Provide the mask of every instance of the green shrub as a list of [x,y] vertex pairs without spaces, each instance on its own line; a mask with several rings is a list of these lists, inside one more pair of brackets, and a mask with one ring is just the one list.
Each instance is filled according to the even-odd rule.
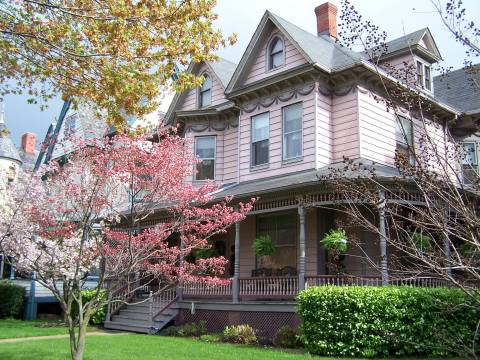
[[210,334],[200,335],[199,340],[209,343],[213,343],[220,342],[222,339],[222,334],[220,333],[214,333]]
[[18,318],[22,318],[24,305],[25,289],[21,286],[15,285],[10,283],[6,281],[0,281],[0,318],[5,318],[9,317]]
[[234,325],[230,326],[226,326],[222,334],[222,341],[231,343],[242,344],[253,344],[257,343],[257,337],[253,328],[249,325]]
[[278,347],[285,348],[294,348],[301,347],[301,342],[298,335],[293,329],[286,325],[280,328],[276,333],[273,338],[273,344]]
[[348,239],[345,230],[341,229],[332,229],[320,242],[323,247],[327,250],[336,251],[340,254],[346,253],[348,246]]
[[193,323],[188,323],[183,325],[178,329],[177,336],[186,337],[199,337],[206,334],[206,320],[202,320],[197,323],[191,322]]
[[[95,325],[100,325],[104,322],[106,314],[107,308],[107,304],[97,310],[91,317],[88,324]],[[92,289],[88,290],[82,290],[81,295],[82,293],[82,303],[92,300],[96,293],[97,289]],[[78,315],[78,307],[75,301],[72,308],[72,317],[76,318]],[[100,301],[107,301],[107,294],[105,290],[101,290],[99,297]]]
[[465,344],[471,346],[475,336],[475,330],[480,314],[476,301],[458,289],[434,288],[387,287],[325,286],[311,288],[300,293],[298,297],[298,312],[303,321],[301,328],[303,342],[310,353],[320,355],[373,357],[395,355],[401,356],[420,355],[444,356],[461,354]]

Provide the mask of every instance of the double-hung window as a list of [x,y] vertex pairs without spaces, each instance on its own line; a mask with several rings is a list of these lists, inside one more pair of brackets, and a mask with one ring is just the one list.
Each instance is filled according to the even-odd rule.
[[275,36],[270,43],[268,50],[269,54],[268,61],[268,70],[272,70],[282,66],[284,63],[284,57],[285,59],[284,50],[284,44],[281,38],[277,36]]
[[462,161],[464,182],[467,184],[472,184],[478,181],[478,156],[476,144],[475,142],[465,142],[462,144],[463,148]]
[[416,62],[417,84],[418,86],[423,88],[429,91],[431,91],[432,87],[431,86],[431,68],[429,65],[425,64],[420,61]]
[[196,164],[196,169],[195,180],[214,180],[215,174],[216,136],[202,136],[195,138],[195,153],[198,158],[201,161]]
[[202,108],[211,105],[212,93],[212,80],[210,76],[208,74],[204,74],[204,80],[199,90],[199,107]]
[[251,117],[251,166],[253,167],[269,163],[269,114],[268,112]]
[[287,106],[282,109],[283,147],[283,160],[287,160],[299,157],[303,155],[303,103],[297,103],[292,105]]
[[396,120],[396,145],[397,154],[402,156],[409,161],[410,165],[414,165],[415,161],[414,150],[414,141],[413,124],[412,120],[401,116],[398,116]]

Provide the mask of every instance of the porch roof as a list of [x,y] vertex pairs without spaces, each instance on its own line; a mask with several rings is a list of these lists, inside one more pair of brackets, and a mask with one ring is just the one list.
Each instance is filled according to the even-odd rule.
[[287,175],[283,175],[233,184],[226,185],[214,194],[216,198],[222,198],[226,196],[232,196],[238,198],[258,195],[278,191],[315,185],[316,184],[320,185],[319,180],[340,171],[343,177],[354,179],[355,178],[367,178],[372,176],[372,170],[377,180],[390,180],[400,176],[399,171],[395,168],[374,163],[372,161],[360,158],[352,162],[357,165],[361,164],[361,168],[357,171],[347,169],[347,166],[344,161],[331,164],[319,169],[305,171]]

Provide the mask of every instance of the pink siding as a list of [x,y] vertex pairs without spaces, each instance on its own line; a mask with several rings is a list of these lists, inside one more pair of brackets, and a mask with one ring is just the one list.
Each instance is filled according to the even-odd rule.
[[[226,101],[224,94],[224,89],[221,84],[221,83],[214,73],[210,70],[206,64],[202,64],[196,73],[196,75],[200,75],[206,71],[212,78],[212,105],[217,105],[221,103]],[[193,110],[198,108],[197,104],[198,92],[198,88],[188,90],[184,95],[184,100],[179,104],[178,104],[175,110],[177,111],[188,110]]]
[[[251,113],[242,112],[240,116],[240,182],[301,171],[315,168],[315,100],[314,102],[315,93],[304,96],[300,96],[287,102],[280,102],[272,105],[268,108],[262,108]],[[282,163],[282,107],[292,104],[303,101],[303,157],[301,161],[290,163]],[[251,116],[269,111],[270,115],[269,162],[268,167],[259,169],[251,169],[251,132],[250,130]]]
[[317,92],[316,97],[316,167],[319,168],[327,165],[332,162],[333,154],[333,144],[332,121],[332,115],[331,111],[332,107],[332,99]]
[[358,94],[359,100],[360,145],[360,151],[361,157],[366,158],[381,164],[392,165],[394,164],[396,144],[395,135],[395,116],[392,111],[388,112],[384,103],[373,98],[372,94],[364,89],[359,88]]
[[281,35],[285,46],[285,62],[284,66],[274,70],[267,71],[266,59],[267,47],[274,32],[279,33],[275,28],[272,32],[260,46],[260,50],[256,58],[247,70],[248,72],[245,79],[244,84],[249,84],[256,81],[295,67],[307,63],[303,56],[287,38]]
[[[223,131],[207,130],[200,132],[187,131],[185,135],[186,138],[191,139],[191,147],[194,148],[194,138],[198,136],[216,136],[216,150],[215,173],[215,181],[221,184],[236,182],[237,180],[237,128],[230,127],[230,128]],[[188,181],[193,181],[191,177]],[[188,126],[189,122],[185,125]]]
[[350,92],[346,95],[342,96],[333,96],[332,103],[332,130],[333,140],[332,145],[333,149],[332,160],[334,162],[342,161],[344,156],[353,159],[358,158],[360,155],[359,151],[358,120],[358,103],[357,92]]

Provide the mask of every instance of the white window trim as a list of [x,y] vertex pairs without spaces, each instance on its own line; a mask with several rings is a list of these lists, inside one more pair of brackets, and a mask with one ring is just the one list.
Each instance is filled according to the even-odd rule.
[[[267,41],[267,46],[265,50],[265,62],[266,72],[272,72],[282,68],[286,65],[286,45],[284,37],[279,33],[277,32],[273,34],[272,34],[268,42]],[[282,50],[283,58],[283,62],[281,66],[275,67],[270,68],[271,46],[273,42],[276,38],[278,38],[282,41],[283,47],[283,52]]]
[[[411,125],[411,134],[410,132],[411,140],[411,144],[409,144],[407,140],[406,143],[400,142],[396,139],[396,146],[399,146],[404,149],[409,150],[410,150],[410,165],[414,165],[416,161],[415,152],[416,152],[415,143],[415,124],[413,120],[413,119],[400,115],[395,117],[395,121],[399,122],[401,126],[402,132],[402,137],[404,137],[404,141],[408,139],[405,139],[405,137],[404,128],[401,122],[403,118],[405,121],[409,121]],[[396,138],[396,134],[395,132],[395,136]]]
[[196,152],[197,144],[197,139],[202,138],[210,137],[214,138],[214,154],[213,158],[200,158],[198,159],[205,160],[212,160],[214,161],[213,172],[213,179],[197,179],[197,164],[195,164],[194,169],[194,181],[197,182],[214,181],[216,178],[216,156],[217,150],[216,152],[217,144],[217,136],[215,135],[202,135],[200,136],[195,136],[194,141],[194,153],[196,157],[198,157]]
[[[267,112],[263,112],[252,116],[250,118],[250,166],[252,169],[265,167],[268,166],[270,158],[270,113],[268,110]],[[253,126],[254,118],[265,114],[267,114],[268,120],[268,134],[267,138],[262,140],[253,141]],[[261,141],[265,141],[266,140],[268,141],[268,158],[266,163],[259,164],[255,165],[253,162],[253,144]]]
[[197,89],[197,107],[200,109],[205,108],[212,105],[213,97],[213,79],[211,75],[207,72],[205,72],[201,74],[200,77],[203,77],[208,76],[211,80],[210,95],[210,104],[208,105],[203,105],[202,102],[202,89],[200,85]]
[[[287,162],[291,160],[299,159],[303,158],[304,152],[303,126],[303,120],[304,115],[303,102],[298,102],[296,103],[290,104],[286,106],[282,107],[282,160],[283,162]],[[291,131],[289,132],[285,132],[284,115],[284,113],[285,109],[291,106],[295,106],[296,105],[300,105],[302,109],[301,125],[300,130]],[[286,143],[285,139],[287,134],[298,133],[296,132],[300,132],[302,141],[301,142],[301,154],[299,155],[288,158],[284,155],[286,155]]]
[[[418,87],[427,92],[432,93],[433,91],[433,79],[432,68],[431,64],[428,63],[419,58],[415,58],[415,82]],[[422,84],[418,84],[418,79],[417,64],[421,64],[422,66],[421,65]],[[427,83],[426,78],[426,73],[425,69],[427,66],[430,70],[429,89],[426,86]]]

